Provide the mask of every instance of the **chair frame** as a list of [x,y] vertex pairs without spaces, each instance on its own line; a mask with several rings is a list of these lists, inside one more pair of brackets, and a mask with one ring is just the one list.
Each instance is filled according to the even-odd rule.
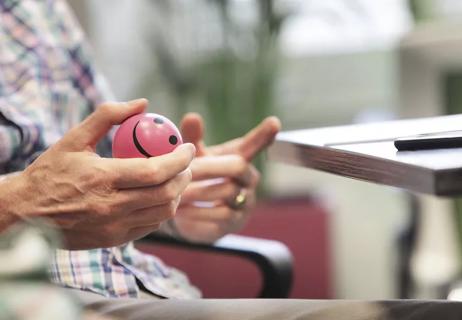
[[231,234],[224,237],[212,244],[196,243],[181,240],[157,233],[153,233],[140,240],[140,243],[151,244],[158,244],[166,246],[177,247],[186,249],[241,257],[254,263],[258,268],[262,275],[263,282],[258,298],[288,298],[293,280],[293,260],[292,255],[287,246],[278,241],[263,239]]

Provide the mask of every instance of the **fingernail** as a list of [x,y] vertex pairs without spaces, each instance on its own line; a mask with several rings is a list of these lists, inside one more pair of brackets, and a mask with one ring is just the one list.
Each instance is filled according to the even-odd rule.
[[195,148],[194,144],[190,143],[184,143],[183,145],[188,147],[193,154],[194,157],[196,153],[196,146]]
[[273,128],[272,129],[277,132],[278,131],[280,131],[282,124],[279,118],[275,116],[271,116],[267,118],[269,119],[268,120],[272,122],[273,126]]

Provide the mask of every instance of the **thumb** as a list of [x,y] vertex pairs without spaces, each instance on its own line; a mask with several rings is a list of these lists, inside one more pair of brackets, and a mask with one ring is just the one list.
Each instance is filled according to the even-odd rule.
[[204,133],[204,123],[203,119],[199,114],[195,113],[187,113],[183,118],[181,122],[180,128],[183,140],[186,142],[193,143],[196,148],[196,156],[202,156],[206,154],[205,145],[203,141]]
[[57,146],[63,148],[70,150],[77,151],[83,150],[89,146],[95,148],[96,144],[106,135],[113,125],[117,125],[121,123],[130,116],[141,113],[145,110],[148,102],[146,99],[138,99],[128,102],[108,102],[98,106],[94,112],[90,115],[81,123],[72,129],[58,142]]

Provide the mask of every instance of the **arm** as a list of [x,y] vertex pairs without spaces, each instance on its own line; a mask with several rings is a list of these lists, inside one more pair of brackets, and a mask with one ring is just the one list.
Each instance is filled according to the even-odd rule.
[[14,214],[14,210],[13,210],[15,198],[19,193],[14,192],[20,189],[20,178],[16,175],[17,176],[5,177],[0,180],[0,194],[2,198],[0,202],[0,233],[5,230],[13,224],[18,221],[18,217]]

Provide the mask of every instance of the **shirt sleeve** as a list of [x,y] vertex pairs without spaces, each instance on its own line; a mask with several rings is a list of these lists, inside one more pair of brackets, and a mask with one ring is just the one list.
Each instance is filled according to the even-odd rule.
[[7,170],[8,163],[12,160],[15,154],[19,148],[20,142],[20,132],[18,128],[12,124],[8,124],[4,119],[0,125],[0,167],[3,170],[0,170],[0,174]]
[[32,156],[40,147],[40,134],[41,128],[31,119],[17,112],[13,103],[9,101],[8,97],[0,97],[0,174],[6,174],[11,172],[23,170],[31,161]]
[[[72,127],[76,125],[91,113],[103,101],[110,100],[113,96],[106,81],[96,67],[83,33],[77,21],[64,0],[57,0],[47,2],[23,1],[10,10],[0,10],[0,174],[23,169],[60,138]],[[106,138],[98,146],[98,154],[105,156],[111,156],[110,139]]]

